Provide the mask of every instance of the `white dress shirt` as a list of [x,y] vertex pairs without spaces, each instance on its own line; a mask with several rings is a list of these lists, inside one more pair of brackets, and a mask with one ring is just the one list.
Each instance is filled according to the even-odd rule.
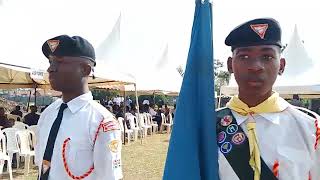
[[149,113],[153,116],[156,116],[157,114],[157,113],[154,109],[150,107],[149,109]]
[[[57,136],[54,147],[51,162],[51,167],[49,177],[50,180],[61,180],[72,179],[65,169],[62,156],[63,143],[67,138],[71,139],[67,145],[65,153],[67,164],[72,174],[76,176],[80,176],[86,173],[92,165],[94,165],[94,169],[90,175],[85,178],[87,180],[117,180],[122,178],[121,155],[121,148],[122,144],[121,139],[121,131],[116,128],[113,129],[101,128],[97,131],[101,121],[116,123],[115,119],[111,113],[98,103],[94,101],[91,92],[90,92],[77,97],[67,103],[68,107],[64,110],[63,117]],[[39,173],[42,166],[42,160],[45,150],[49,133],[53,123],[57,116],[60,105],[64,102],[60,99],[59,99],[53,103],[42,113],[38,123],[38,129],[37,138],[38,142],[35,149],[36,153],[36,162],[39,167]],[[96,142],[94,140],[97,133]]]
[[[320,146],[316,151],[315,148],[316,134],[315,119],[296,109],[283,100],[282,105],[287,107],[284,111],[276,113],[266,113],[253,115],[256,122],[256,130],[261,156],[271,171],[276,160],[279,162],[279,180],[308,180],[309,172],[313,180],[320,180]],[[223,154],[219,150],[219,172],[220,180],[240,180]],[[238,125],[240,125],[246,134],[247,134],[246,124],[248,120],[248,116],[243,116],[234,111],[232,111]],[[246,164],[250,162],[242,162]]]

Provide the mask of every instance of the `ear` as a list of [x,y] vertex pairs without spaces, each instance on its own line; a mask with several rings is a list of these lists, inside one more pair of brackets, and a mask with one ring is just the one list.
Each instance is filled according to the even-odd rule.
[[280,66],[278,74],[281,75],[282,75],[285,69],[286,63],[285,58],[281,58],[280,61]]
[[233,73],[232,62],[232,57],[228,57],[227,64],[228,71],[229,73]]
[[84,76],[89,76],[92,70],[92,66],[91,68],[90,64],[85,63],[83,64],[82,65],[82,71]]

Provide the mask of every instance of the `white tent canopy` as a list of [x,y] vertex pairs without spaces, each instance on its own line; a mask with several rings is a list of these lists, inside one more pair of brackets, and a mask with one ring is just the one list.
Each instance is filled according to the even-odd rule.
[[[160,51],[159,55],[155,56],[156,61],[150,60],[149,64],[142,65],[138,63],[133,59],[126,54],[119,50],[124,46],[126,42],[123,42],[121,38],[121,15],[120,15],[114,26],[112,31],[107,37],[99,46],[96,51],[100,62],[105,67],[116,70],[121,70],[125,72],[135,78],[136,85],[137,91],[146,93],[161,92],[165,94],[172,92],[176,93],[176,94],[180,91],[180,87],[182,83],[182,78],[170,60],[169,55],[169,47],[167,43],[164,48],[159,50]],[[127,86],[124,88],[128,91],[133,91],[135,87],[131,86]],[[120,63],[126,62],[125,66]],[[110,47],[112,47],[112,51],[110,51]]]
[[140,71],[136,72],[137,88],[138,91],[161,91],[165,94],[170,92],[174,92],[178,93],[180,91],[180,87],[182,83],[182,78],[181,76],[174,67],[169,60],[169,49],[168,45],[166,45],[157,61],[156,65],[149,67],[146,66],[143,71]]
[[[305,48],[303,42],[299,36],[297,26],[295,26],[293,35],[289,43],[283,53],[286,60],[286,67],[283,75],[278,77],[276,83],[275,81],[274,90],[276,91],[281,95],[285,97],[289,97],[294,94],[298,94],[303,95],[300,97],[307,97],[311,98],[320,96],[320,77],[317,75],[320,68],[319,64],[317,64],[309,57]],[[221,88],[221,94],[228,95],[234,95],[238,93],[238,88],[235,80],[232,74],[229,86],[225,86]]]
[[[27,67],[13,65],[2,63],[0,63],[0,89],[28,88],[36,88],[34,87],[45,89],[51,89],[48,76],[48,73],[44,72],[40,78],[36,78],[36,77],[31,75],[33,70],[31,68]],[[128,75],[122,73],[116,72],[107,71],[100,69],[98,69],[94,79],[91,78],[89,81],[89,86],[96,87],[107,87],[112,88],[112,86],[122,86],[135,83],[134,79]]]
[[[17,64],[38,69],[44,69],[48,66],[48,62],[41,51],[41,47],[45,40],[58,35],[65,34],[72,36],[77,35],[84,37],[91,42],[96,49],[97,60],[96,77],[99,73],[106,74],[110,74],[110,69],[114,72],[125,72],[135,78],[138,90],[158,90],[179,92],[182,80],[180,76],[176,71],[177,64],[181,64],[177,58],[166,64],[171,64],[164,67],[154,67],[163,64],[156,62],[162,54],[164,45],[168,43],[171,38],[167,26],[171,23],[164,21],[162,16],[152,22],[148,22],[153,13],[161,11],[161,8],[155,9],[146,8],[142,11],[138,11],[127,4],[138,4],[144,2],[126,2],[125,7],[122,1],[98,1],[92,2],[71,0],[66,2],[62,0],[58,0],[48,6],[48,0],[41,1],[17,1],[13,0],[1,5],[0,8],[0,19],[2,26],[0,37],[1,40],[0,45],[1,50],[0,55],[0,61],[11,64]],[[167,4],[159,1],[154,3],[161,5],[166,8]],[[88,14],[82,12],[88,9],[95,9]],[[175,51],[171,56],[175,58],[179,51]],[[174,36],[178,36],[185,37],[183,33]],[[76,2],[77,8],[72,8]],[[98,70],[101,66],[102,71]],[[189,43],[185,43],[187,47]]]
[[25,68],[21,67],[16,67],[3,64],[0,64],[0,89],[4,89],[23,88],[33,88],[37,85],[36,84],[30,76],[30,69]]

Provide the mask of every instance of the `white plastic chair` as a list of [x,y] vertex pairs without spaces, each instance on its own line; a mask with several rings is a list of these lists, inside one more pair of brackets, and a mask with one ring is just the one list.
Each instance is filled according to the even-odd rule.
[[[123,135],[122,137],[124,138],[122,139],[124,142],[127,136],[127,141],[129,145],[131,139],[132,139],[133,134],[133,130],[129,129],[131,130],[128,129],[126,124],[126,122],[124,127],[123,125],[124,119],[122,117],[118,117],[118,121],[120,125],[120,129]],[[124,135],[124,131],[125,129],[125,133]]]
[[167,118],[162,112],[161,114],[162,122],[160,128],[160,132],[163,133],[163,130],[166,129],[167,133],[170,133],[171,131],[172,121],[172,117],[170,112]]
[[171,113],[169,113],[166,118],[166,120],[164,124],[165,128],[166,126],[167,132],[168,133],[170,133],[172,128],[171,127],[173,126],[173,122]]
[[144,117],[144,122],[146,129],[147,127],[147,133],[148,131],[151,136],[152,134],[152,128],[153,128],[151,124],[151,120],[149,120],[148,114],[150,113],[143,113]]
[[135,116],[131,114],[127,114],[126,117],[129,121],[130,127],[131,128],[127,128],[133,131],[133,138],[134,136],[133,140],[136,141],[138,138],[138,134],[140,130],[136,123],[135,122]]
[[36,134],[37,134],[36,130],[37,132],[37,125],[31,125],[33,126],[29,126],[28,129]]
[[17,165],[17,169],[19,168],[19,164],[20,164],[19,160],[20,160],[18,143],[16,137],[16,132],[20,130],[16,128],[7,128],[3,130],[2,130],[5,134],[7,141],[7,153],[9,154],[11,162],[9,163],[12,164],[13,156],[16,152],[17,153],[16,155]]
[[37,133],[37,125],[31,125],[33,126],[29,126],[28,129],[29,130],[31,131],[32,138],[31,143],[33,148],[34,148],[36,144],[36,139],[37,141],[36,137]]
[[12,175],[12,171],[11,162],[10,156],[7,155],[6,144],[6,138],[2,131],[0,129],[0,174],[4,173],[3,172],[3,167],[6,160],[7,162],[7,169],[9,173],[10,180],[12,180],[13,179]]
[[147,136],[148,132],[149,129],[150,131],[150,135],[152,131],[152,127],[151,125],[147,125],[146,123],[147,119],[146,121],[146,115],[144,114],[139,114],[139,119],[138,117],[139,121],[138,120],[139,129],[140,127],[143,131],[144,136]]
[[16,134],[16,138],[19,145],[19,154],[25,158],[25,174],[26,176],[29,172],[30,166],[30,160],[33,155],[34,158],[35,154],[35,151],[33,150],[31,150],[30,138],[32,133],[30,130],[23,130],[21,131],[17,131]]
[[15,121],[15,125],[14,123],[13,128],[16,128],[20,130],[26,130],[29,126],[28,125],[18,121]]
[[152,121],[152,115],[148,113],[146,113],[147,120],[149,125],[151,125],[152,129],[152,131],[150,132],[154,133],[158,132],[158,124]]

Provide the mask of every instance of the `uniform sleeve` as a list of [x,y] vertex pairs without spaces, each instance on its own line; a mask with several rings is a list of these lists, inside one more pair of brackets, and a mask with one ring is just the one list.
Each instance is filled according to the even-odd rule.
[[97,176],[97,179],[112,180],[118,180],[123,178],[122,170],[121,153],[122,146],[121,135],[120,127],[117,121],[112,118],[111,117],[111,121],[103,122],[99,127],[99,128],[94,146],[94,164],[95,172]]
[[39,140],[40,138],[39,134],[43,119],[44,119],[45,113],[42,113],[40,116],[39,120],[38,121],[36,130],[35,135],[36,133],[36,144],[34,149],[35,153],[35,164],[39,166],[40,167],[41,165],[42,157],[40,157],[41,155],[40,150],[39,152],[40,146]]
[[313,159],[314,159],[314,163],[312,168],[311,171],[311,179],[314,180],[318,180],[318,179],[320,180],[320,125],[319,123],[315,123],[318,125],[315,138],[317,142],[316,141],[315,148],[315,155]]
[[311,174],[312,180],[316,180],[320,179],[320,149],[318,148],[316,152],[315,159],[314,158],[315,162],[314,165],[311,170]]

